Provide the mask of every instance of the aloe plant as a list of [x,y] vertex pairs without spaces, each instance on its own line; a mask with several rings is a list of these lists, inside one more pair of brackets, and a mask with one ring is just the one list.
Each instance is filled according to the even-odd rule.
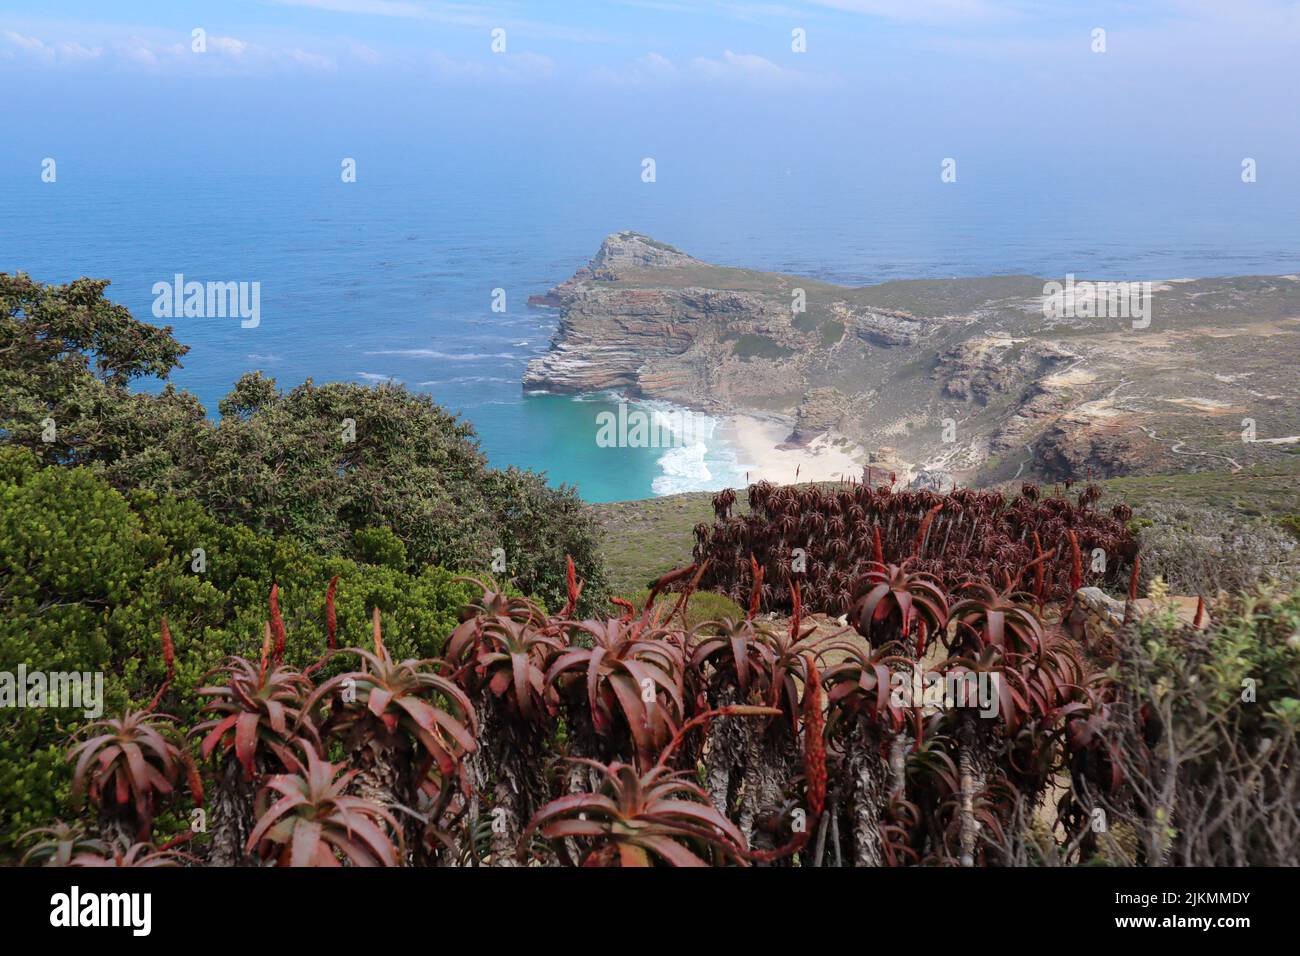
[[123,716],[108,718],[91,723],[83,732],[83,738],[70,751],[69,760],[74,762],[73,797],[86,795],[99,810],[101,834],[110,845],[122,843],[130,844],[148,835],[162,800],[175,792],[184,769],[179,749],[172,739],[174,718],[142,711],[128,711]]
[[109,853],[108,844],[100,838],[89,836],[79,823],[68,824],[62,821],[57,821],[49,826],[28,831],[20,837],[20,842],[30,844],[20,861],[20,865],[69,866],[74,857],[84,854],[97,854],[103,856]]
[[746,866],[744,837],[737,828],[711,805],[707,794],[684,773],[657,764],[643,774],[630,764],[616,762],[607,765],[593,760],[573,758],[599,772],[605,784],[600,792],[575,794],[555,799],[539,810],[523,832],[525,842],[536,829],[547,839],[559,841],[573,837],[589,849],[581,865],[645,867],[656,864],[677,867],[700,867],[726,861]]
[[304,745],[320,750],[321,742],[312,721],[303,719],[303,707],[313,687],[310,679],[296,670],[270,662],[265,645],[262,659],[257,664],[237,656],[205,676],[225,678],[223,683],[199,688],[198,693],[212,698],[202,710],[213,716],[197,725],[190,734],[201,739],[200,752],[204,759],[215,758],[217,784],[212,799],[210,859],[214,866],[232,866],[246,862],[245,852],[257,783],[268,773],[303,770],[298,748]]
[[[490,822],[485,831],[493,866],[509,866],[515,863],[514,848],[527,821],[546,798],[544,771],[547,744],[560,706],[554,686],[545,681],[548,663],[568,647],[566,629],[548,620],[533,603],[520,599],[508,599],[484,584],[481,598],[466,609],[447,646],[446,655],[461,687],[476,701],[484,745],[472,754],[467,765],[477,797],[468,825],[471,835],[483,831],[477,820],[486,800]],[[582,589],[569,560],[569,603],[561,620],[575,608]]]
[[359,657],[363,669],[338,675],[321,684],[303,704],[298,730],[312,722],[324,701],[332,704],[326,730],[341,739],[350,765],[355,771],[354,792],[404,816],[403,837],[407,844],[417,844],[417,796],[430,772],[437,772],[444,782],[458,774],[463,757],[476,748],[477,717],[467,694],[449,677],[444,675],[442,662],[431,659],[393,661],[383,642],[378,608],[372,612],[373,651],[353,647],[341,652]]
[[555,657],[548,668],[545,680],[550,687],[564,684],[576,690],[579,701],[585,699],[586,712],[578,714],[615,753],[623,747],[623,738],[629,738],[631,753],[647,763],[672,737],[674,726],[681,722],[684,714],[683,681],[685,658],[682,642],[672,641],[668,631],[652,626],[644,617],[632,620],[583,621],[577,625],[577,631],[589,637],[594,647],[572,646]]
[[[273,775],[258,799],[264,806],[247,842],[246,851],[278,866],[310,867],[338,867],[345,862],[358,866],[397,866],[402,864],[401,826],[382,805],[347,792],[360,771],[327,762],[308,748],[304,750],[305,765],[300,773]],[[396,846],[389,834],[398,836]]]

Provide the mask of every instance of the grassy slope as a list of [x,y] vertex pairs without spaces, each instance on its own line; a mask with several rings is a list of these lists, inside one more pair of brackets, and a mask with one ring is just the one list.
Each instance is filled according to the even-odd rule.
[[1300,456],[1290,455],[1283,461],[1252,466],[1232,475],[1216,472],[1119,478],[1102,482],[1106,489],[1108,500],[1125,500],[1140,514],[1146,502],[1175,500],[1188,504],[1201,505],[1251,516],[1263,516],[1277,519],[1289,514],[1300,514]]
[[[692,529],[699,522],[713,523],[712,493],[691,493],[644,500],[593,505],[604,531],[603,549],[615,593],[626,593],[646,586],[649,581],[668,570],[691,563],[694,540]],[[1101,482],[1106,492],[1103,505],[1126,500],[1140,517],[1145,503],[1175,501],[1235,511],[1241,514],[1279,519],[1287,514],[1300,514],[1300,455],[1290,455],[1284,462],[1253,467],[1233,475],[1217,472],[1120,478]],[[745,513],[744,494],[737,503],[737,513]]]
[[668,570],[691,563],[694,540],[692,530],[698,522],[713,522],[712,493],[690,493],[643,500],[593,505],[604,531],[603,548],[613,593],[624,594],[646,587],[650,581]]

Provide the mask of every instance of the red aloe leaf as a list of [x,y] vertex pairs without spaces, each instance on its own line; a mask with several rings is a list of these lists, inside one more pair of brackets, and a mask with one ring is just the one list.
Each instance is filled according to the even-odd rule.
[[821,688],[820,679],[813,656],[809,654],[806,658],[807,676],[803,705],[803,716],[805,735],[805,770],[810,814],[805,833],[810,832],[823,809],[827,782],[824,733],[825,718],[821,704]]
[[267,664],[271,649],[271,628],[269,622],[264,622],[264,636],[260,658],[259,683],[264,683]]
[[750,598],[747,619],[752,619],[758,612],[761,603],[762,587],[765,569],[759,565],[755,557],[751,554],[751,563],[753,582]]
[[914,543],[913,553],[917,558],[921,557],[926,538],[931,524],[938,513],[944,506],[942,502],[930,509],[920,524]]
[[181,760],[185,768],[187,777],[187,785],[192,798],[196,806],[203,806],[205,798],[202,780],[196,763],[191,752],[187,747],[180,751]]
[[164,660],[166,664],[167,672],[163,682],[150,702],[145,709],[146,712],[151,712],[155,709],[174,678],[175,671],[174,660],[174,647],[165,615],[161,620],[161,638]]
[[612,597],[610,602],[620,608],[623,612],[620,620],[624,622],[630,621],[635,616],[636,610],[634,606],[628,601],[617,597]]
[[273,583],[270,593],[269,602],[270,625],[274,641],[272,652],[272,663],[277,666],[283,662],[285,647],[285,630],[278,603],[278,583]]
[[[694,576],[682,591],[678,600],[668,618],[669,623],[680,610],[684,627],[686,622],[684,609],[690,597],[698,586],[711,559],[707,559],[699,565]],[[692,568],[697,567],[692,564]]]
[[802,612],[802,605],[800,585],[796,579],[791,585],[793,611],[790,626],[790,636],[792,640],[798,641]]
[[380,612],[377,606],[372,609],[372,633],[376,656],[377,655],[382,658],[386,656],[386,653],[382,638],[380,619]]
[[334,575],[329,582],[326,598],[327,647],[332,650],[336,649],[337,643],[336,639],[337,621],[335,600],[338,575]]

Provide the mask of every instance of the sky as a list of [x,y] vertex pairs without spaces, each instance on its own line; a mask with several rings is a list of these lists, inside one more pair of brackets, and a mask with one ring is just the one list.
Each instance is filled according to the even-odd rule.
[[[854,168],[903,172],[922,163],[930,176],[938,157],[962,156],[969,171],[997,167],[1004,176],[1031,176],[1074,163],[1109,166],[1115,175],[1161,178],[1180,166],[1235,168],[1246,155],[1279,177],[1300,170],[1300,3],[1275,0],[1152,0],[1088,3],[1065,0],[642,0],[442,3],[425,0],[55,0],[0,0],[0,117],[5,124],[0,173],[32,168],[33,156],[86,155],[104,176],[126,164],[161,170],[210,162],[254,172],[299,165],[314,151],[366,152],[373,171],[415,149],[473,158],[508,151],[522,162],[554,166],[561,176],[572,156],[679,155],[681,166],[722,163],[760,151],[850,175]],[[195,52],[194,30],[204,30],[204,50]]]

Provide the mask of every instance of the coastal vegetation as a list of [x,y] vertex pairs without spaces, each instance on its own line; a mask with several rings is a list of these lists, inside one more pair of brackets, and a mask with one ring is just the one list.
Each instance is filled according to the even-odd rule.
[[1075,499],[1058,495],[1043,496],[1038,486],[1027,482],[1016,496],[960,489],[943,496],[931,491],[896,491],[892,482],[874,487],[854,483],[799,488],[759,482],[748,489],[748,514],[732,517],[737,495],[728,489],[713,497],[716,524],[697,524],[695,560],[706,566],[703,583],[738,600],[757,588],[761,607],[788,610],[794,601],[794,585],[800,582],[805,607],[835,615],[848,613],[856,598],[855,591],[871,564],[883,565],[885,553],[909,555],[910,568],[934,579],[948,595],[956,592],[964,582],[980,580],[1026,592],[1040,608],[1050,600],[1065,599],[1085,583],[1118,585],[1137,556],[1136,540],[1126,524],[1133,514],[1127,505],[1117,503],[1108,514],[1095,507],[1103,494],[1100,486],[1088,484]]
[[[1148,578],[1160,573],[1175,591],[1185,594],[1240,587],[1281,574],[1300,561],[1300,462],[1251,467],[1236,474],[1208,472],[1148,475],[1099,480],[1094,483],[1103,489],[1102,505],[1124,502],[1135,511],[1129,525],[1138,540]],[[602,529],[602,550],[612,588],[618,593],[638,587],[665,568],[690,563],[694,550],[693,528],[714,521],[713,493],[695,492],[631,502],[602,503],[591,506]],[[742,495],[732,507],[733,517],[748,514],[747,497]],[[1213,589],[1204,581],[1207,566],[1217,575]],[[1175,544],[1179,554],[1167,561],[1161,556]],[[1005,494],[1016,494],[1015,484],[1000,486]],[[1198,532],[1184,548],[1190,528]]]
[[[154,394],[130,386],[169,373],[186,353],[167,330],[138,323],[92,280],[49,286],[0,275],[0,646],[6,726],[0,737],[0,856],[36,865],[527,866],[1276,865],[1300,860],[1300,596],[1286,487],[1260,493],[1283,510],[1206,519],[1194,510],[1127,500],[1102,482],[911,492],[878,472],[872,484],[754,485],[714,496],[591,508],[532,472],[489,470],[467,425],[398,386],[303,385],[285,393],[259,374],[241,378],[211,421],[193,397],[166,384]],[[102,699],[70,707],[34,705],[23,675],[103,675]],[[1169,590],[1192,588],[1190,613]]]
[[[721,865],[839,866],[1136,864],[1251,865],[1293,862],[1300,849],[1296,768],[1300,707],[1300,589],[1271,585],[1220,599],[1185,621],[1166,605],[1160,581],[1147,592],[1153,610],[1139,614],[1131,599],[1122,620],[1080,642],[1061,621],[1064,603],[1039,610],[1032,597],[972,580],[948,592],[924,572],[910,570],[913,554],[887,552],[867,564],[847,629],[804,614],[796,584],[790,617],[779,621],[760,614],[761,579],[741,616],[682,624],[702,569],[688,565],[656,580],[640,607],[618,598],[616,614],[582,619],[575,612],[584,584],[568,564],[567,602],[554,614],[489,582],[454,581],[463,606],[420,631],[433,642],[404,641],[395,613],[338,613],[359,600],[341,575],[303,612],[287,620],[273,591],[262,628],[250,622],[223,647],[178,640],[163,616],[152,650],[137,648],[139,691],[109,717],[70,728],[69,765],[50,764],[80,819],[33,828],[21,841],[28,861],[97,865]],[[45,473],[26,461],[25,481]]]
[[[304,639],[288,648],[286,661],[301,668],[315,660],[326,643],[325,599],[331,580],[336,579],[335,621],[348,634],[364,628],[374,607],[384,612],[389,645],[402,656],[436,655],[472,591],[438,565],[412,572],[391,562],[318,554],[295,540],[218,522],[194,502],[144,491],[123,495],[90,467],[42,467],[26,449],[0,448],[0,670],[104,675],[102,707],[108,715],[142,707],[153,697],[167,670],[159,654],[159,623],[166,617],[177,659],[167,710],[181,722],[194,720],[202,701],[194,696],[205,672],[238,653],[256,654],[274,582],[279,618]],[[13,836],[54,816],[66,806],[71,783],[62,754],[68,734],[83,722],[81,711],[17,706],[16,695],[28,688],[11,688],[16,698],[5,701],[5,731],[0,736],[0,852],[12,847]]]
[[556,606],[564,599],[564,555],[571,555],[589,584],[589,607],[604,598],[595,524],[572,488],[550,488],[542,475],[514,468],[491,470],[475,442],[473,429],[423,396],[396,385],[303,384],[285,393],[259,372],[244,375],[219,405],[220,419],[211,421],[195,397],[167,383],[154,394],[130,385],[165,379],[189,350],[166,329],[143,323],[105,297],[107,281],[83,279],[62,286],[40,284],[21,274],[0,276],[0,435],[6,445],[27,448],[42,464],[86,465],[121,492],[149,491],[193,500],[220,522],[276,536],[291,536],[320,554],[365,557],[358,549],[376,529],[385,528],[402,542],[407,571],[435,565],[478,573],[496,567],[528,592]]

